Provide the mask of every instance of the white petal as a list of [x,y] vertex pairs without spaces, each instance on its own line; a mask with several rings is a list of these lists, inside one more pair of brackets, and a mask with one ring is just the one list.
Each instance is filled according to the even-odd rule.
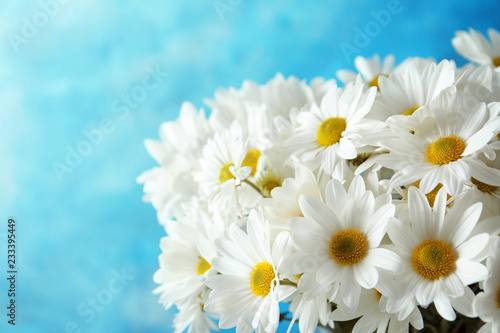
[[488,276],[488,269],[484,265],[474,261],[462,260],[458,259],[456,263],[456,270],[455,272],[466,286],[483,280]]
[[482,251],[487,245],[490,239],[490,235],[486,233],[482,233],[471,238],[460,245],[457,249],[458,254],[460,259],[472,259]]
[[366,289],[370,289],[374,288],[378,281],[379,276],[377,271],[375,267],[367,263],[361,262],[361,263],[354,265],[353,269],[356,280],[361,286]]
[[366,258],[364,259],[370,264],[387,270],[394,271],[399,271],[402,265],[402,261],[400,257],[394,252],[384,248],[376,248],[374,249],[370,249]]
[[452,307],[449,299],[446,295],[442,294],[440,294],[434,301],[434,302],[436,309],[441,316],[448,321],[453,321],[456,319],[456,315]]

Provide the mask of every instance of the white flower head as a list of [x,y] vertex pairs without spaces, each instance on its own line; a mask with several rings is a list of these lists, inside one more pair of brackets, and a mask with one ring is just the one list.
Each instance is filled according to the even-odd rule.
[[213,267],[221,274],[210,277],[206,280],[206,284],[213,290],[205,306],[208,311],[216,313],[221,316],[219,323],[220,328],[230,328],[236,326],[238,332],[251,332],[255,330],[270,333],[276,331],[279,321],[279,302],[290,295],[295,288],[280,285],[279,267],[284,258],[290,254],[291,248],[290,237],[287,232],[280,233],[271,245],[269,224],[264,219],[261,212],[252,210],[247,223],[247,234],[234,224],[231,224],[226,237],[220,239],[216,242],[220,255],[213,260]]
[[247,152],[246,144],[243,140],[241,126],[235,121],[228,130],[218,133],[216,133],[213,139],[209,139],[203,150],[203,156],[199,161],[200,167],[195,179],[200,182],[200,191],[210,201],[209,210],[211,211],[220,212],[224,209],[234,208],[237,204],[237,186],[250,175],[252,167],[243,167],[242,164]]
[[271,225],[272,232],[277,234],[282,231],[290,231],[288,224],[288,220],[294,217],[303,216],[299,204],[299,197],[304,194],[321,198],[322,192],[314,175],[306,166],[299,166],[295,171],[295,178],[285,178],[281,187],[276,187],[272,192],[272,198],[266,198],[261,200],[260,204],[269,220]]
[[356,82],[347,84],[345,89],[331,88],[322,100],[320,107],[313,105],[310,111],[301,112],[297,117],[299,124],[296,135],[287,140],[292,152],[298,159],[310,164],[313,170],[320,168],[330,175],[334,174],[339,180],[343,178],[346,161],[357,157],[357,149],[361,147],[357,140],[361,137],[360,131],[371,129],[379,125],[363,118],[370,110],[376,95],[376,88],[367,89],[359,76]]
[[467,308],[470,304],[470,300],[473,294],[468,285],[481,281],[487,277],[487,268],[477,260],[477,256],[489,242],[489,234],[484,233],[471,237],[472,233],[481,213],[482,206],[480,202],[470,205],[455,205],[446,213],[446,193],[444,189],[440,190],[431,209],[428,201],[423,192],[415,187],[410,187],[408,201],[409,214],[400,216],[401,221],[394,219],[388,224],[388,233],[404,263],[401,280],[406,291],[402,296],[402,304],[412,303],[415,299],[422,306],[428,306],[433,301],[440,315],[447,320],[453,321],[456,317],[453,308],[463,312],[472,310]]
[[388,312],[384,305],[388,302],[383,285],[379,284],[376,289],[362,290],[360,299],[360,303],[357,309],[353,312],[349,311],[342,302],[337,303],[337,308],[332,314],[332,319],[336,321],[345,321],[360,317],[354,326],[352,332],[355,333],[370,333],[375,331],[380,332],[408,332],[410,325],[419,330],[423,328],[424,324],[422,316],[416,304],[413,304],[407,316],[401,317],[396,313]]
[[413,134],[404,129],[399,128],[396,124],[391,124],[391,128],[396,137],[378,142],[380,146],[388,150],[390,154],[383,154],[376,159],[379,164],[397,171],[391,180],[392,186],[408,185],[420,180],[420,188],[426,193],[432,191],[439,183],[443,184],[447,193],[453,196],[459,194],[465,182],[474,177],[482,182],[496,186],[500,184],[500,171],[487,166],[484,162],[477,160],[478,153],[487,146],[500,127],[500,118],[488,119],[488,107],[483,103],[475,103],[471,109],[466,108],[464,101],[467,97],[460,92],[450,96],[444,92],[428,106],[427,114],[432,115],[422,119],[414,115],[411,120],[417,120],[418,124],[412,126],[415,130]]
[[159,256],[160,269],[154,274],[154,281],[161,285],[155,289],[154,293],[161,294],[159,303],[175,303],[178,307],[200,301],[199,295],[206,291],[205,281],[207,277],[216,273],[211,267],[211,262],[217,255],[214,240],[219,237],[221,231],[210,220],[207,213],[195,205],[189,208],[185,207],[186,214],[178,217],[174,220],[170,220],[165,223],[165,229],[168,235],[162,238],[160,244],[163,253]]
[[427,63],[423,69],[419,69],[416,63],[410,62],[401,70],[392,74],[388,77],[381,77],[378,81],[380,93],[375,102],[373,109],[368,116],[384,121],[389,117],[397,115],[412,115],[415,111],[421,107],[429,104],[445,89],[453,86],[455,82],[455,67],[448,60],[443,60],[438,64],[431,62]]
[[492,28],[488,30],[489,40],[482,34],[474,29],[470,28],[468,32],[464,31],[457,31],[455,36],[452,40],[452,44],[457,52],[469,60],[480,64],[493,65],[498,68],[500,65],[500,33],[496,30]]
[[[370,87],[374,86],[378,88],[378,80],[380,76],[389,76],[393,69],[395,61],[395,58],[393,54],[387,55],[381,62],[380,56],[376,54],[371,58],[366,58],[362,56],[356,56],[354,63],[356,69],[364,80]],[[355,81],[357,75],[355,72],[348,70],[339,70],[337,73],[337,78],[345,84]]]
[[393,271],[399,270],[400,264],[400,258],[393,252],[379,246],[386,232],[386,225],[390,217],[394,216],[395,208],[391,203],[390,195],[386,194],[375,198],[372,192],[366,190],[363,179],[358,175],[351,184],[348,193],[338,180],[332,179],[326,188],[325,199],[326,203],[314,197],[303,195],[300,199],[300,207],[305,217],[292,218],[289,223],[293,233],[293,242],[297,251],[292,257],[295,261],[294,266],[298,273],[305,272],[299,281],[299,291],[306,292],[316,288],[316,283],[323,285],[332,285],[340,292],[340,296],[347,307],[355,309],[359,303],[360,293],[362,288],[370,289],[375,287],[379,276],[377,267]]
[[157,212],[159,222],[163,223],[176,214],[183,213],[179,208],[185,203],[198,194],[198,185],[194,180],[192,174],[197,168],[197,161],[201,154],[202,148],[208,137],[213,134],[204,113],[203,109],[198,112],[191,103],[185,102],[181,107],[179,119],[161,124],[160,132],[161,141],[145,140],[145,146],[150,154],[160,166],[146,171],[137,177],[137,182],[144,183],[144,200],[152,203]]

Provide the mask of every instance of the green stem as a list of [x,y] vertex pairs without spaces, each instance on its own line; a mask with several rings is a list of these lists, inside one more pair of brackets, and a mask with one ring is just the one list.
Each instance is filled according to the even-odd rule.
[[246,179],[242,182],[244,182],[249,185],[260,194],[264,197],[264,196],[260,189],[257,185]]

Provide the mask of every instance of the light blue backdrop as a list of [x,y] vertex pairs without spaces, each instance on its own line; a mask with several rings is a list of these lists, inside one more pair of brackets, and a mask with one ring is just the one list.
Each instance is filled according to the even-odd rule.
[[[411,56],[457,59],[459,64],[465,63],[453,50],[450,43],[455,31],[473,27],[484,33],[489,26],[499,28],[500,1],[420,1],[400,0],[398,7],[395,1],[344,0],[311,2],[295,0],[215,0],[223,12],[219,15],[212,0],[187,1],[133,0],[74,0],[8,1],[0,3],[0,233],[2,237],[0,252],[0,332],[71,332],[73,324],[85,332],[171,332],[172,314],[164,311],[151,291],[155,286],[151,278],[157,268],[158,244],[164,232],[157,224],[153,207],[141,201],[142,187],[134,182],[138,174],[156,164],[143,147],[143,138],[157,138],[160,122],[175,119],[182,101],[190,100],[200,107],[204,98],[212,96],[217,87],[240,86],[244,78],[264,83],[278,72],[309,80],[316,76],[333,77],[339,68],[353,68],[352,60],[357,53],[367,56],[394,53],[399,61]],[[14,330],[6,324],[6,224],[8,216],[15,216],[18,226],[17,324]],[[376,23],[374,14],[396,5],[397,10],[384,25]],[[356,43],[357,30],[373,29],[368,43]],[[346,57],[340,48],[341,42],[356,47],[356,53]],[[158,83],[149,79],[150,71],[165,72],[156,76]],[[79,159],[70,152],[78,149],[87,155]],[[136,95],[127,107],[124,95]],[[85,145],[86,134],[93,136],[94,143]],[[106,301],[90,307],[96,297]],[[144,81],[149,90],[142,89]]]

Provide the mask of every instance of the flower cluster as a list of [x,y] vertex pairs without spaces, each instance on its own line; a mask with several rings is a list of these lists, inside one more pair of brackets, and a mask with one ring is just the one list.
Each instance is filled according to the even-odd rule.
[[188,103],[182,105],[179,119],[160,126],[160,141],[146,140],[146,148],[160,165],[139,175],[138,181],[144,184],[145,200],[152,203],[167,234],[161,241],[160,269],[154,275],[160,302],[167,308],[175,304],[179,311],[174,321],[175,331],[204,332],[217,329],[213,317],[221,328],[236,328],[236,332],[275,332],[280,322],[287,321],[291,328],[296,321],[301,332],[314,332],[318,326],[334,328],[350,323],[353,332],[408,332],[447,321],[472,329],[472,323],[483,332],[500,332],[500,32],[490,29],[489,40],[473,29],[458,32],[451,42],[458,52],[473,62],[459,68],[450,60],[410,58],[395,66],[393,57],[355,58],[357,73],[345,70],[337,72],[341,85],[335,80],[315,79],[309,83],[278,75],[263,86],[246,80],[241,89],[220,90],[206,103],[210,108],[209,116]]

